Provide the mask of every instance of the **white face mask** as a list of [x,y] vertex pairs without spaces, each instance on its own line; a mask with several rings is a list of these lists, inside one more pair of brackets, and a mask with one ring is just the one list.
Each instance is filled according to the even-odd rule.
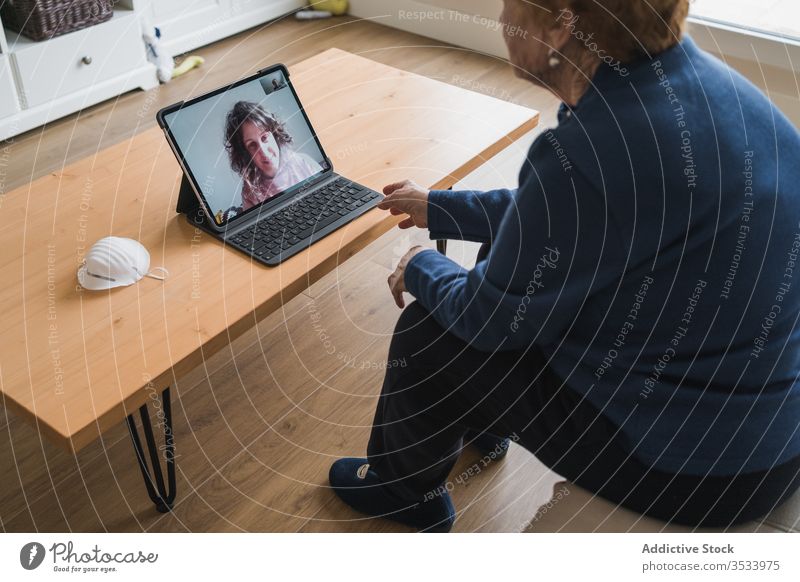
[[78,280],[82,287],[89,290],[105,290],[121,286],[127,286],[137,282],[142,278],[146,276],[163,281],[168,274],[167,270],[162,267],[149,271],[150,261],[150,255],[143,245],[133,239],[110,236],[101,239],[94,244],[88,252],[77,274]]

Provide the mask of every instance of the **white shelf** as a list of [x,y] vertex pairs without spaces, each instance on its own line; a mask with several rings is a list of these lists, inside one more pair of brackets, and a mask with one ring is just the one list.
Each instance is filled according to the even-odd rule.
[[[277,18],[305,5],[305,0],[121,0],[116,2],[112,19],[98,25],[42,41],[36,41],[0,26],[0,140],[14,136],[107,99],[137,88],[147,90],[158,85],[154,66],[147,61],[141,30],[144,22],[160,28],[164,34],[162,45],[173,54],[179,54],[216,41]],[[91,70],[77,65],[84,51],[96,64]],[[118,42],[119,36],[109,35],[108,30],[124,33],[124,42]],[[121,25],[124,19],[132,20],[129,26]],[[115,46],[120,53],[110,56]],[[137,39],[131,39],[134,29]],[[119,71],[109,70],[116,65]]]

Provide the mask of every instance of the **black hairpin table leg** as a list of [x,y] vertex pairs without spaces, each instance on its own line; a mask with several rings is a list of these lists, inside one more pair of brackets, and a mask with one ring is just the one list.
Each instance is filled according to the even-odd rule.
[[166,513],[172,509],[176,494],[175,458],[169,388],[162,392],[162,403],[163,419],[159,414],[157,425],[164,427],[164,443],[163,450],[167,473],[167,479],[168,489],[165,485],[159,454],[160,448],[156,443],[146,403],[139,410],[145,439],[150,459],[151,469],[148,468],[143,447],[135,424],[134,415],[127,416],[127,422],[139,466],[150,498],[159,512]]

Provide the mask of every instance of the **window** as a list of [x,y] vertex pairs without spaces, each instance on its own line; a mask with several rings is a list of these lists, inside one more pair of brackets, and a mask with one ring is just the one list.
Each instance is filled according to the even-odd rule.
[[756,2],[749,0],[693,0],[691,4],[691,15],[696,18],[800,41],[800,2],[796,0],[760,0]]

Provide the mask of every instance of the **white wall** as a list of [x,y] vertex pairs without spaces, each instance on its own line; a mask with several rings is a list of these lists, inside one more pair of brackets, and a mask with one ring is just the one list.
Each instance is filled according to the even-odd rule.
[[502,7],[502,0],[428,0],[424,3],[435,6],[459,11],[470,14],[476,14],[488,17],[497,18]]
[[[506,58],[507,52],[496,23],[502,7],[502,0],[350,0],[352,15],[372,19],[376,22],[470,49]],[[691,23],[690,32],[701,47],[718,55],[741,72],[768,94],[796,125],[800,128],[800,89],[793,70],[800,61],[800,44],[775,42],[764,35],[752,37],[721,27],[708,27],[698,23]]]
[[[373,19],[375,22],[459,46],[505,58],[507,54],[505,44],[497,27],[497,20],[502,8],[502,0],[386,0],[350,0],[350,13],[357,17]],[[409,13],[416,16],[409,19]]]

